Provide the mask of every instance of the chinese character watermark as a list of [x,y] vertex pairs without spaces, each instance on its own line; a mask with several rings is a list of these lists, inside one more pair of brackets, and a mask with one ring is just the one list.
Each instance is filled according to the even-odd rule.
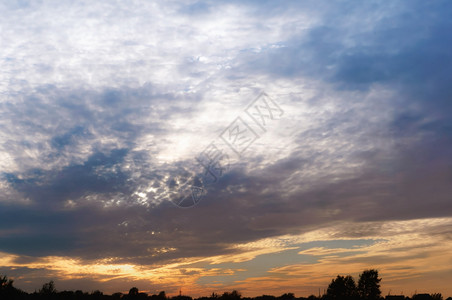
[[195,171],[185,176],[176,176],[170,180],[169,184],[172,191],[169,197],[172,203],[181,208],[187,208],[195,206],[206,195],[208,186],[218,181],[230,168],[230,157],[226,148],[231,149],[237,158],[241,158],[243,153],[257,140],[266,132],[271,122],[278,120],[283,116],[284,112],[278,104],[263,91],[258,97],[245,108],[244,112],[246,117],[238,117],[229,124],[220,134],[217,141],[212,141],[196,158],[197,166],[202,171]]

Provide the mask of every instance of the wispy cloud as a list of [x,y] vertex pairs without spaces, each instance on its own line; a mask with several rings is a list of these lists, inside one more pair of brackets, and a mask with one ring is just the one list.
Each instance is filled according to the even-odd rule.
[[[403,285],[406,291],[417,285],[445,290],[450,240],[451,151],[450,66],[449,2],[375,3],[288,1],[284,5],[262,1],[219,2],[189,1],[109,3],[104,1],[96,2],[42,2],[0,3],[0,181],[0,251],[5,252],[0,265],[22,286],[32,290],[46,278],[57,278],[64,287],[101,285],[109,290],[119,285],[125,290],[131,280],[174,290],[187,285],[198,295],[205,288],[241,288],[249,294],[261,293],[262,287],[311,293],[326,285],[337,269],[355,274],[370,265],[380,269],[388,281],[385,289]],[[194,159],[240,115],[252,125],[244,110],[263,90],[279,104],[285,113],[239,157],[230,151],[230,167],[194,209],[180,210],[167,200],[176,192],[174,178],[190,176],[200,167]],[[438,278],[438,285],[427,281],[425,277]]]

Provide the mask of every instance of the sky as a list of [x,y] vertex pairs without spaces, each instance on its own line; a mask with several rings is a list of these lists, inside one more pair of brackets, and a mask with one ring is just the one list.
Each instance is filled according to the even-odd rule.
[[105,293],[126,292],[134,285],[144,292],[200,296],[237,289],[245,296],[293,292],[297,296],[317,295],[338,275],[358,276],[364,269],[379,269],[383,294],[439,293],[452,297],[452,83],[452,1],[52,1],[0,1],[0,273],[15,280],[15,286],[31,293],[53,279],[58,290],[101,290]]

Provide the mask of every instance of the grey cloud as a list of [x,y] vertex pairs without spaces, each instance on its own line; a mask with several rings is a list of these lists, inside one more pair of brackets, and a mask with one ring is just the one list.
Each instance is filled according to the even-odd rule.
[[[149,265],[176,261],[181,258],[237,253],[230,245],[291,233],[296,234],[346,220],[359,224],[371,220],[379,221],[449,216],[452,175],[450,161],[451,154],[449,89],[447,80],[450,62],[448,29],[450,25],[443,14],[450,8],[448,3],[425,4],[415,1],[411,9],[398,2],[387,8],[380,4],[333,3],[329,9],[317,8],[315,2],[290,2],[286,7],[279,4],[249,1],[238,5],[252,17],[250,28],[266,26],[266,18],[277,19],[308,11],[315,16],[314,26],[301,31],[287,23],[286,30],[294,33],[274,47],[263,37],[261,50],[240,49],[211,51],[220,56],[231,55],[226,61],[232,68],[209,73],[218,63],[204,64],[191,57],[202,54],[190,49],[177,58],[176,73],[188,76],[187,82],[160,84],[148,83],[137,87],[124,81],[115,87],[65,89],[46,84],[32,89],[33,83],[23,83],[24,90],[12,100],[0,103],[2,141],[0,150],[11,155],[17,166],[1,172],[1,177],[15,193],[7,194],[30,199],[31,204],[5,202],[0,204],[0,227],[14,230],[0,236],[0,250],[25,255],[30,262],[40,256],[64,254],[89,261],[110,256],[117,261]],[[252,153],[212,185],[203,200],[193,209],[182,210],[167,202],[153,202],[153,193],[146,191],[151,182],[157,191],[171,186],[170,179],[163,178],[192,172],[190,160],[157,165],[154,159],[159,147],[173,132],[171,120],[193,120],[204,96],[216,88],[235,89],[244,80],[254,81],[263,73],[270,84],[282,79],[295,86],[302,79],[320,82],[306,98],[290,98],[289,105],[304,104],[316,113],[306,113],[310,119],[289,123],[300,129],[291,137],[293,149],[287,156],[267,162],[267,153]],[[179,7],[179,13],[207,17],[219,7],[201,2]],[[377,234],[382,227],[366,227],[345,229],[336,236],[357,238]],[[153,134],[149,149],[137,148],[146,134]],[[374,86],[393,93],[389,96],[371,96]],[[142,192],[151,198],[142,204],[134,192]],[[175,248],[174,252],[158,253],[160,248]],[[370,20],[361,19],[362,12],[369,11]],[[141,44],[132,39],[123,43],[132,46]],[[422,10],[432,11],[432,16],[415,13]],[[194,93],[188,88],[192,83],[200,89]],[[450,238],[450,232],[436,233]],[[263,28],[269,32],[280,28]],[[27,156],[31,152],[38,153],[35,157]]]

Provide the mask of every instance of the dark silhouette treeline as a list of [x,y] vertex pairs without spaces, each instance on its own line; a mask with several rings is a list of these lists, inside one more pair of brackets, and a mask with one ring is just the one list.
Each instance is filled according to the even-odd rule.
[[[132,287],[128,293],[115,293],[111,295],[105,295],[99,290],[88,293],[80,290],[74,291],[57,291],[53,281],[44,284],[40,290],[32,293],[25,292],[13,286],[13,280],[9,279],[5,276],[0,276],[0,300],[384,300],[444,300],[440,293],[430,294],[415,294],[411,298],[403,295],[388,295],[383,298],[381,295],[380,284],[381,278],[378,277],[378,270],[364,270],[359,276],[357,284],[351,275],[338,276],[331,281],[323,295],[312,295],[308,297],[297,297],[292,293],[286,293],[278,297],[269,295],[264,295],[251,298],[242,296],[239,291],[225,292],[221,295],[214,293],[205,297],[193,298],[189,296],[180,295],[168,298],[164,291],[157,294],[151,295],[141,292],[136,287]],[[452,300],[450,297],[445,300]]]

